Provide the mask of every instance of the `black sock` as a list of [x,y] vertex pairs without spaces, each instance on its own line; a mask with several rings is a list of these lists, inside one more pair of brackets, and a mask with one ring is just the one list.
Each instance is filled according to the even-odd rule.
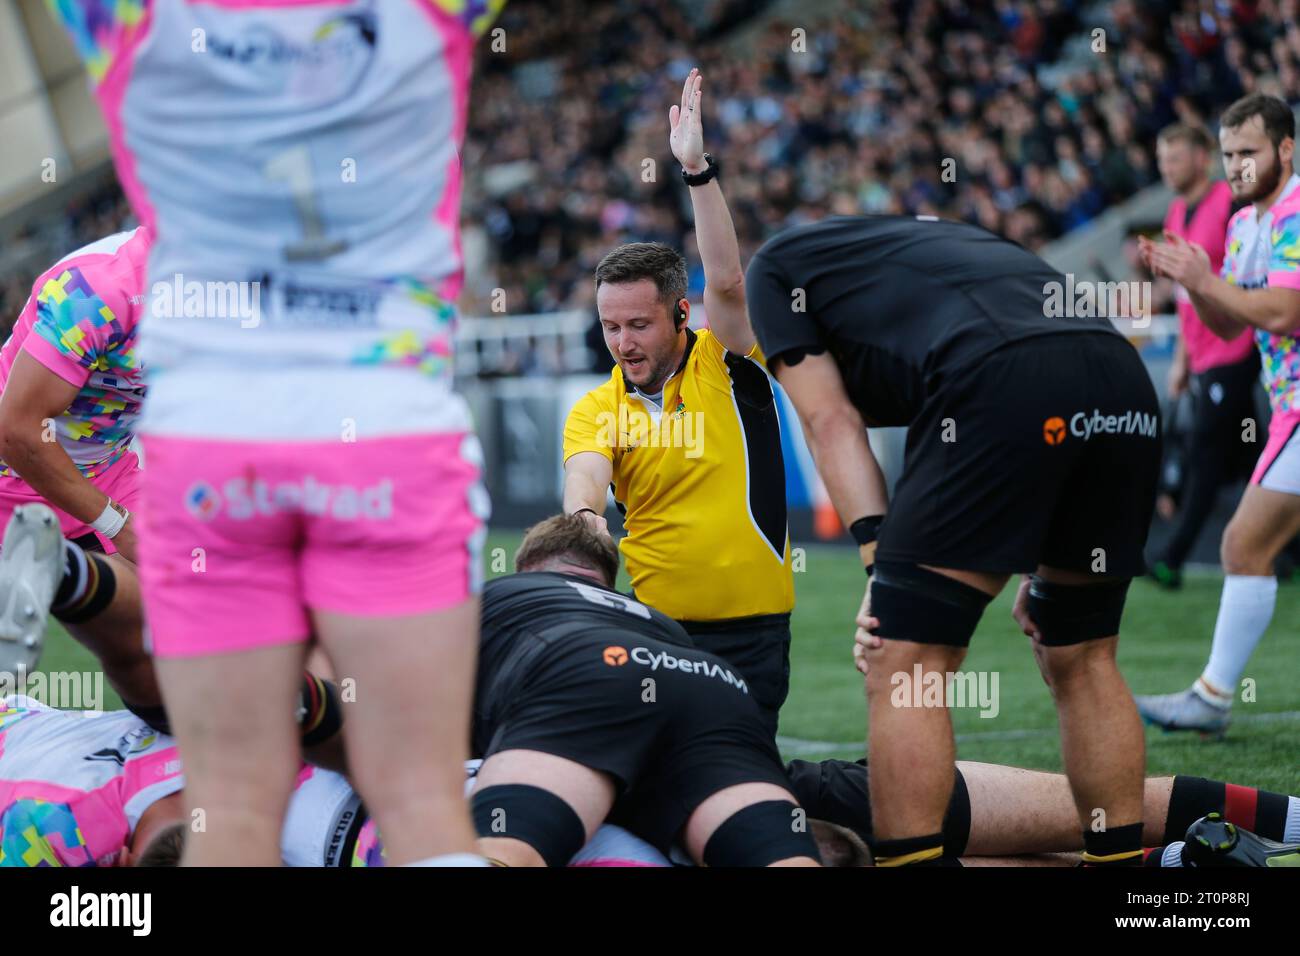
[[112,601],[116,588],[116,578],[111,566],[102,556],[87,552],[74,542],[64,540],[65,559],[64,572],[51,605],[51,611],[58,620],[69,623],[87,620],[103,611]]
[[341,730],[342,720],[341,702],[335,685],[304,670],[300,698],[300,716],[299,720],[301,741],[304,746],[314,746],[332,738]]
[[1221,813],[1225,820],[1268,839],[1284,841],[1290,800],[1286,795],[1203,778],[1179,775],[1175,777],[1170,799],[1164,837],[1165,844],[1183,840],[1189,825],[1211,812]]
[[936,864],[943,858],[944,840],[942,832],[929,835],[909,838],[873,841],[871,848],[875,865],[881,867],[911,866],[925,864]]
[[1083,832],[1085,849],[1082,859],[1083,866],[1113,866],[1142,865],[1143,855],[1141,845],[1142,822],[1122,826],[1108,829],[1098,832],[1087,829]]

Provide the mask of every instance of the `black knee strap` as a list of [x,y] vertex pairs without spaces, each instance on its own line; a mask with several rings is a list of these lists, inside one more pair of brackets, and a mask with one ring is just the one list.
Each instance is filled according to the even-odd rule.
[[1028,614],[1040,632],[1042,644],[1050,646],[1067,646],[1117,635],[1131,578],[1089,585],[1069,585],[1045,580],[1037,575],[1032,575],[1027,602]]
[[992,596],[967,584],[910,563],[886,561],[877,561],[871,587],[871,615],[880,620],[879,634],[882,638],[958,647],[966,647]]
[[472,813],[478,838],[508,838],[524,842],[540,854],[548,867],[565,867],[586,842],[586,831],[581,819],[568,803],[550,791],[530,785],[511,784],[490,786],[472,794]]
[[764,867],[778,861],[798,857],[809,857],[820,862],[815,840],[808,830],[806,816],[796,804],[780,799],[753,804],[731,815],[711,835],[704,848],[703,863],[710,867]]

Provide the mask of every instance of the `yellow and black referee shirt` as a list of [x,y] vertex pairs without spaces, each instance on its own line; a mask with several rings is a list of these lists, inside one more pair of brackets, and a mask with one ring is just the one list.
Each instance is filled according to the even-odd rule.
[[677,620],[707,621],[791,612],[794,600],[779,420],[772,388],[762,367],[763,356],[757,345],[743,358],[728,352],[711,332],[688,330],[684,361],[664,385],[661,406],[634,390],[616,365],[608,382],[581,398],[569,413],[564,430],[564,459],[585,451],[600,453],[612,461],[614,494],[622,510],[627,533],[620,545],[637,598]]

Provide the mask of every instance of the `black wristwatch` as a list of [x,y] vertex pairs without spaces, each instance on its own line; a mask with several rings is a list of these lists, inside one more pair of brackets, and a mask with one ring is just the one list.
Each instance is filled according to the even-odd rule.
[[683,166],[681,172],[682,178],[686,185],[692,187],[704,185],[714,179],[720,173],[720,163],[711,154],[706,152],[704,158],[708,166],[704,171],[694,174],[689,173]]

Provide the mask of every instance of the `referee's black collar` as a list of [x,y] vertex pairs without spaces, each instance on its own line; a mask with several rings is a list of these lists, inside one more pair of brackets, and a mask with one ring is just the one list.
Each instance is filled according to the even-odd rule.
[[[687,342],[680,364],[675,371],[665,379],[664,389],[671,378],[681,373],[685,367],[697,338],[696,333],[687,326],[685,330]],[[619,370],[623,377],[626,392],[639,395],[646,395],[627,379],[625,372],[620,365]]]

